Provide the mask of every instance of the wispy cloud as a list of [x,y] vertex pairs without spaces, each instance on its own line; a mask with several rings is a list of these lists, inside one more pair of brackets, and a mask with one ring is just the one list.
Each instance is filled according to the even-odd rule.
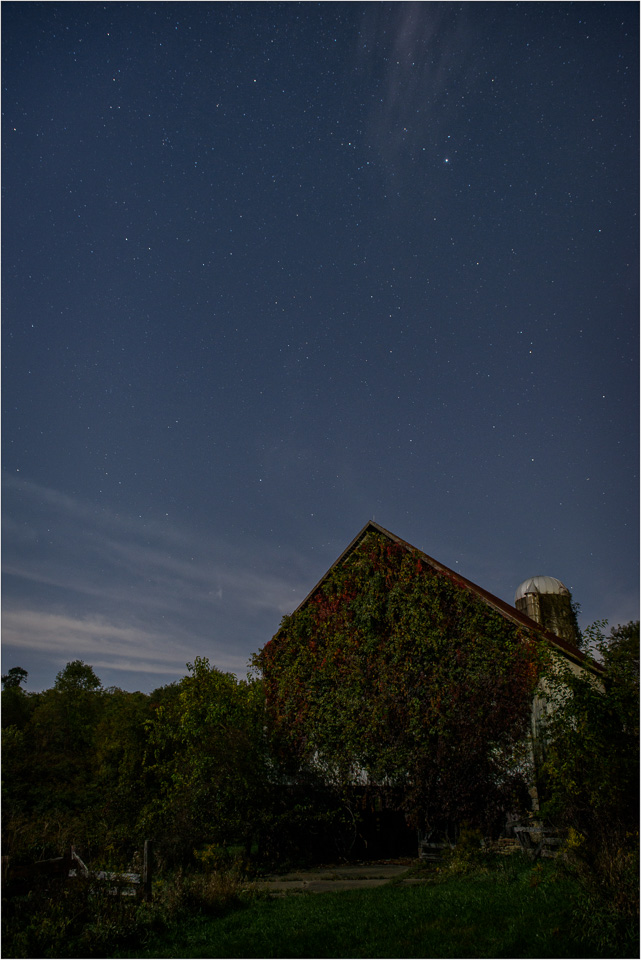
[[377,146],[385,163],[397,169],[402,157],[415,159],[423,146],[444,148],[446,140],[444,125],[451,122],[451,112],[447,97],[448,90],[460,76],[464,76],[466,83],[471,84],[479,71],[474,59],[467,11],[462,8],[452,9],[451,5],[425,2],[403,2],[391,5],[365,4],[356,61],[379,82],[381,96],[377,97],[370,118],[370,136]]
[[167,523],[153,523],[105,510],[97,511],[76,498],[28,481],[9,478],[5,485],[3,571],[5,577],[3,627],[3,646],[21,654],[43,655],[57,663],[78,657],[117,673],[183,676],[185,662],[203,654],[220,668],[244,674],[249,656],[268,640],[283,614],[291,610],[307,591],[310,579],[296,577],[303,563],[300,558],[282,557],[275,548],[256,541],[243,550],[221,537],[209,536]]
[[16,608],[5,611],[3,615],[3,627],[4,643],[19,649],[26,649],[64,656],[72,649],[78,658],[89,658],[95,665],[97,656],[102,657],[102,664],[118,669],[132,669],[118,665],[124,662],[138,670],[143,669],[145,661],[153,661],[152,672],[175,673],[178,663],[175,647],[168,638],[163,638],[156,633],[125,625],[121,626],[98,616],[80,618],[48,612],[41,612],[25,608]]

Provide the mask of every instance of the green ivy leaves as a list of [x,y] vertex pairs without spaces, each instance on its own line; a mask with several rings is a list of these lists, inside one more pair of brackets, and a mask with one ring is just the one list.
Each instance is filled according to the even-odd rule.
[[307,759],[360,772],[370,783],[401,784],[415,819],[425,818],[427,809],[451,813],[456,807],[481,807],[474,791],[491,793],[495,784],[506,781],[506,771],[495,769],[528,728],[532,696],[545,655],[542,646],[473,595],[461,584],[433,571],[415,551],[389,541],[383,534],[372,532],[327,578],[301,611],[283,619],[279,632],[256,658],[265,679],[268,708],[292,748]]

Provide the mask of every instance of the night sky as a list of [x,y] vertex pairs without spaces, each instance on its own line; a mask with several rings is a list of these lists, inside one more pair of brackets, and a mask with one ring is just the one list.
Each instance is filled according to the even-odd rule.
[[538,573],[561,578],[581,606],[580,625],[605,617],[611,625],[638,618],[638,473],[638,3],[15,3],[3,2],[3,672],[18,664],[29,671],[28,690],[47,688],[68,660],[91,663],[104,684],[147,691],[182,677],[195,656],[244,677],[249,661],[370,518],[510,603],[521,580]]

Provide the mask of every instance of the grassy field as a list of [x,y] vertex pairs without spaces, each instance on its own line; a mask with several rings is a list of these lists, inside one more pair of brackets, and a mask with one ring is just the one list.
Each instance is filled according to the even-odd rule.
[[485,867],[477,866],[463,874],[433,873],[428,881],[414,885],[394,881],[376,889],[296,895],[278,899],[260,896],[241,900],[236,909],[218,918],[202,914],[187,916],[155,935],[149,930],[146,945],[110,953],[112,957],[258,958],[457,957],[598,957],[575,933],[571,918],[574,889],[570,881],[559,876],[552,863],[534,865],[512,856]]

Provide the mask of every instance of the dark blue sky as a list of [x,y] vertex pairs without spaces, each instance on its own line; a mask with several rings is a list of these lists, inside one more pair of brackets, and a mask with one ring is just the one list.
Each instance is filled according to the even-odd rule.
[[105,683],[143,691],[180,678],[196,655],[238,674],[359,530],[371,518],[510,603],[521,580],[541,573],[561,578],[581,606],[581,625],[602,617],[614,624],[638,617],[638,7],[637,3],[3,3],[3,448],[4,671],[17,664],[30,671],[28,689],[47,687],[70,658],[90,662]]

